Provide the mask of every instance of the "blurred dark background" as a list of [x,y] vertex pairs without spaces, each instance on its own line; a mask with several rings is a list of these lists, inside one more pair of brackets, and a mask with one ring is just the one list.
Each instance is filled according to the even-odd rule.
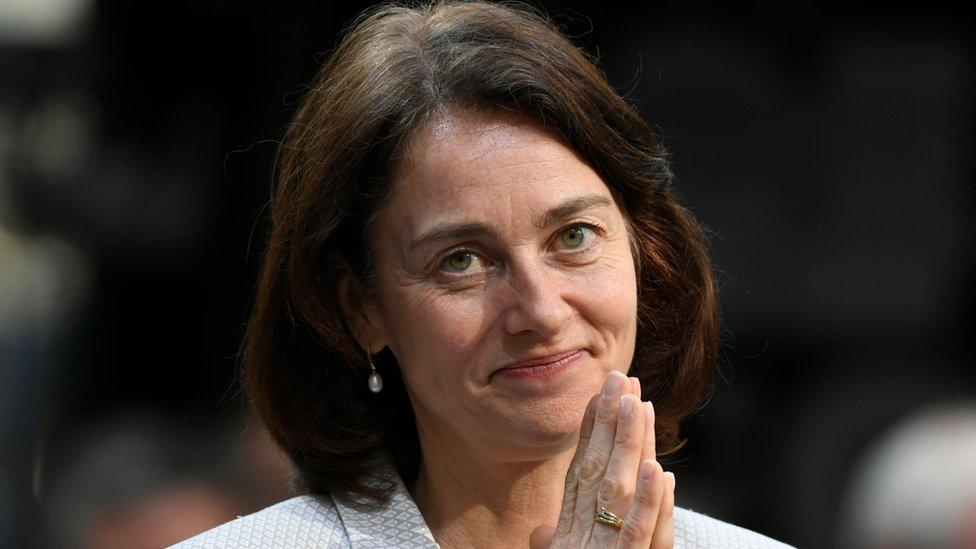
[[[974,439],[976,384],[972,340],[976,285],[974,146],[974,20],[944,3],[851,5],[653,2],[625,9],[622,3],[552,2],[541,4],[578,44],[599,57],[613,86],[638,107],[673,155],[678,193],[709,230],[712,254],[719,271],[725,327],[720,380],[708,407],[685,426],[690,444],[669,465],[677,474],[677,503],[803,547],[868,546],[910,538],[884,529],[898,520],[896,500],[931,508],[945,535],[927,546],[976,546],[953,520],[976,519],[976,454],[959,450]],[[249,414],[236,382],[237,356],[262,251],[275,145],[303,90],[342,29],[368,3],[222,1],[120,2],[14,0],[0,3],[0,438],[0,546],[135,546],[135,542],[164,544],[287,497],[287,468]],[[912,455],[888,443],[908,432],[946,434]],[[875,488],[905,471],[924,471],[925,480],[892,496]],[[941,492],[926,492],[938,474],[947,478]],[[163,530],[187,513],[184,530]]]

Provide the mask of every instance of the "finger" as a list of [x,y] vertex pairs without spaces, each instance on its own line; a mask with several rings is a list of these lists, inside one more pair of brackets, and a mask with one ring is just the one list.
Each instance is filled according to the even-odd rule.
[[642,400],[641,392],[641,388],[639,378],[633,376],[629,378],[631,385],[631,393],[637,396],[638,400]]
[[566,475],[563,501],[558,522],[555,529],[551,534],[549,538],[565,537],[571,530],[573,522],[573,517],[577,494],[579,469],[591,435],[599,395],[594,395],[587,404],[580,430],[578,445]]
[[641,456],[641,462],[647,459],[656,460],[656,434],[655,425],[656,415],[652,403],[648,401],[642,403],[646,416],[642,455]]
[[645,430],[645,412],[637,397],[632,394],[621,396],[617,425],[610,459],[598,493],[597,507],[604,507],[619,516],[623,516],[629,508],[640,463]]
[[665,478],[661,466],[655,460],[645,460],[641,464],[638,476],[637,486],[631,508],[619,533],[617,546],[623,548],[645,548],[649,547],[654,534],[665,488]]
[[674,544],[673,524],[674,502],[675,478],[673,472],[665,472],[664,477],[666,482],[666,486],[662,498],[662,502],[651,544],[651,549],[672,549]]
[[[638,398],[632,394],[626,394],[620,398],[618,421],[611,456],[602,482],[598,492],[596,509],[604,508],[620,517],[625,517],[631,505],[639,468],[645,429],[645,414]],[[593,538],[599,546],[611,546],[618,533],[615,529],[602,527],[595,529]]]
[[[653,406],[650,401],[642,403],[646,408],[647,418],[645,421],[645,430],[642,448],[641,462],[647,459],[656,459],[655,451],[656,441],[656,432],[654,428],[654,415]],[[642,392],[639,378],[631,376],[630,378],[633,393],[640,399],[642,399]]]
[[547,526],[543,525],[538,527],[531,532],[529,545],[530,549],[545,549],[549,547],[554,537],[554,532],[551,526]]
[[574,529],[578,528],[580,535],[588,534],[596,512],[597,493],[609,461],[616,429],[620,398],[624,392],[629,390],[629,383],[626,376],[617,371],[612,371],[605,381],[596,405],[592,431],[579,468],[577,495],[574,511]]

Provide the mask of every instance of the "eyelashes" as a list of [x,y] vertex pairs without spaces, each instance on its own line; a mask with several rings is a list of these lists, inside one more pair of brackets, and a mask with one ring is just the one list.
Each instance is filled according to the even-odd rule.
[[465,271],[479,256],[471,250],[465,249],[461,249],[450,254],[441,261],[441,268],[450,272],[459,273]]
[[[486,268],[485,263],[491,264],[482,254],[475,250],[467,247],[459,247],[448,252],[436,261],[436,273],[453,279],[460,279],[475,276]],[[557,230],[551,240],[561,246],[564,254],[583,254],[591,249],[604,228],[591,222],[576,221]]]

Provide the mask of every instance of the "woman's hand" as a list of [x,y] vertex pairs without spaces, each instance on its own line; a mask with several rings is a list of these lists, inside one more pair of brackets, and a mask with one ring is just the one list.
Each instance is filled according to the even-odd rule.
[[[653,407],[650,402],[641,403],[639,379],[613,371],[605,381],[602,392],[590,400],[582,423],[579,443],[567,474],[562,509],[554,532],[542,526],[532,533],[531,547],[613,547],[665,549],[673,547],[674,474],[665,472],[656,460]],[[602,506],[625,522],[621,528],[597,522],[594,517]]]

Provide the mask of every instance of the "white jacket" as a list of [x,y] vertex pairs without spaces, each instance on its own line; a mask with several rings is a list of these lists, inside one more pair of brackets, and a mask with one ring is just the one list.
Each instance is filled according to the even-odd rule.
[[[396,488],[388,505],[375,511],[362,511],[330,496],[300,496],[284,501],[260,511],[224,524],[173,546],[178,549],[217,548],[344,548],[356,549],[400,547],[405,548],[434,548],[439,547],[401,479],[396,475]],[[790,547],[762,535],[677,506],[674,512],[674,549],[718,548],[723,549],[751,548],[774,549]]]

